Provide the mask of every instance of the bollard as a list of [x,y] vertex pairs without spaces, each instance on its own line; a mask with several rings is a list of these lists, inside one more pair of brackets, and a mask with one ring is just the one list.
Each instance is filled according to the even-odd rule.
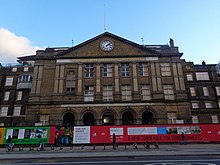
[[137,149],[137,143],[135,143],[137,142],[133,143],[133,149]]
[[54,150],[54,145],[51,145],[51,150]]
[[150,149],[150,146],[148,142],[145,142],[144,146],[146,149]]
[[60,145],[60,150],[63,150],[63,145]]
[[105,147],[106,147],[104,143],[104,149],[105,151]]
[[24,146],[22,145],[20,146],[19,147],[19,151],[23,151]]
[[81,145],[81,150],[84,150],[84,145]]
[[33,145],[31,145],[29,149],[29,151],[33,151],[34,149]]
[[93,150],[95,150],[95,144],[93,144]]
[[156,141],[154,145],[156,149],[159,149],[159,145]]
[[126,142],[125,144],[125,151],[127,149]]
[[70,145],[70,150],[73,150],[73,144]]

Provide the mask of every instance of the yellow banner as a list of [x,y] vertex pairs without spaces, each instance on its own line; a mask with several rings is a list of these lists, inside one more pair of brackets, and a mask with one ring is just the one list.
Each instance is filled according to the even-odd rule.
[[5,128],[0,128],[0,144],[3,144],[4,140]]

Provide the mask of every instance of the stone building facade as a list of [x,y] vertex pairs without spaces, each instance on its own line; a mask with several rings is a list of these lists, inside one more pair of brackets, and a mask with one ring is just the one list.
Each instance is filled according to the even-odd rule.
[[46,50],[38,51],[35,56],[29,56],[18,58],[23,61],[35,61],[33,75],[33,80],[26,117],[26,122],[31,125],[35,123],[42,123],[46,125],[111,125],[134,124],[159,124],[174,123],[178,122],[183,123],[191,123],[190,108],[185,86],[181,60],[182,53],[179,53],[178,48],[174,46],[173,40],[170,41],[170,45],[154,45],[148,46],[140,45],[110,33],[106,32],[100,35],[71,48],[47,48]]
[[[0,120],[1,125],[22,125],[26,126],[39,125],[62,125],[66,126],[81,125],[117,125],[140,124],[164,124],[187,123],[218,123],[220,108],[220,79],[217,71],[215,65],[195,65],[191,62],[187,62],[181,58],[183,54],[179,52],[178,47],[174,46],[174,41],[170,39],[169,45],[140,45],[110,33],[106,32],[75,46],[70,48],[66,47],[60,48],[47,48],[44,50],[38,50],[35,55],[18,57],[20,63],[26,64],[34,64],[28,66],[29,70],[25,69],[26,65],[19,66],[17,70],[12,67],[2,67],[0,73],[1,87],[1,103]],[[21,100],[17,100],[17,96],[20,91],[23,91]],[[10,90],[10,99],[8,99],[8,93]],[[11,83],[11,75],[14,79]],[[19,112],[19,108],[14,107],[21,107]]]
[[32,82],[32,77],[33,67],[29,65],[22,65],[18,64],[20,65],[5,66],[1,66],[0,69],[0,126],[23,126],[27,123],[25,123],[26,111],[28,102],[29,94],[31,90]]
[[220,75],[218,74],[218,70],[216,69],[216,65],[212,64],[213,65],[208,65],[203,61],[201,65],[195,65],[191,62],[185,62],[185,60],[183,60],[183,67],[185,78],[185,82],[187,90],[189,100],[191,104],[192,123],[219,123],[220,117]]

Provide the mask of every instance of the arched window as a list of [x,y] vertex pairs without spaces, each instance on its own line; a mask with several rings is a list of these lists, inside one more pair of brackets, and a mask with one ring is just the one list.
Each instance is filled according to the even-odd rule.
[[75,93],[76,79],[75,73],[73,71],[69,71],[71,72],[68,72],[66,80],[66,94],[69,95],[74,95]]

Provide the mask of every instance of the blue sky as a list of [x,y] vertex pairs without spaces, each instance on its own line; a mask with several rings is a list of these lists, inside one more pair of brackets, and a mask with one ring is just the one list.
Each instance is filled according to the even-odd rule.
[[16,62],[16,57],[35,53],[36,49],[43,49],[47,47],[54,47],[71,46],[74,39],[74,46],[104,32],[104,10],[106,17],[106,25],[107,31],[137,43],[142,44],[141,38],[144,38],[144,43],[149,45],[154,44],[167,44],[170,38],[174,39],[175,45],[179,47],[180,52],[184,53],[183,58],[187,61],[192,61],[199,65],[203,60],[207,63],[212,63],[217,64],[220,60],[220,0],[0,0],[0,63]]

